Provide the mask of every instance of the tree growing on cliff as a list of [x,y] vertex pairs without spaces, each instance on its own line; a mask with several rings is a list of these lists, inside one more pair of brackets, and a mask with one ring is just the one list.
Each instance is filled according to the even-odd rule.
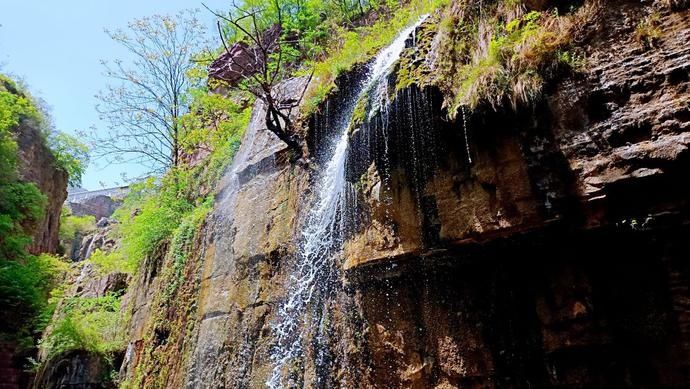
[[[211,80],[224,86],[248,92],[263,102],[266,108],[265,119],[266,128],[273,133],[293,150],[302,155],[302,142],[297,132],[292,113],[299,105],[306,91],[309,79],[305,84],[299,95],[281,86],[281,82],[285,81],[295,70],[293,66],[302,54],[297,50],[298,36],[289,37],[286,27],[291,24],[286,21],[287,2],[279,0],[271,0],[258,5],[250,4],[235,7],[227,16],[211,11],[220,19],[217,24],[219,34],[225,53],[212,64],[209,74]],[[227,45],[230,39],[236,42],[231,46]],[[291,18],[297,18],[296,14],[290,14]]]
[[195,65],[192,60],[195,52],[205,46],[205,30],[197,17],[197,11],[185,10],[174,16],[156,15],[131,22],[126,30],[106,31],[110,38],[124,47],[134,59],[128,64],[118,59],[111,62],[103,61],[106,76],[115,81],[96,96],[100,102],[97,108],[101,118],[108,126],[107,131],[92,130],[93,156],[104,160],[109,163],[139,163],[149,168],[151,173],[161,172],[180,163],[180,145],[184,135],[184,130],[178,121],[187,111],[191,82],[186,73]]
[[90,158],[88,146],[75,137],[64,132],[54,131],[48,137],[48,144],[55,157],[57,166],[68,174],[69,185],[76,187],[80,185],[83,176],[89,163]]

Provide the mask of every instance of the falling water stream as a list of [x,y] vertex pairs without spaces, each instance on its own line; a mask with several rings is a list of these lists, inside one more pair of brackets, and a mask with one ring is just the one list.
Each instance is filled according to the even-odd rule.
[[316,197],[299,237],[296,263],[286,281],[287,296],[279,308],[276,321],[273,328],[276,342],[271,354],[273,365],[272,375],[266,385],[273,389],[293,386],[286,374],[286,366],[290,366],[304,353],[302,347],[305,334],[305,322],[308,316],[308,307],[317,292],[334,282],[335,264],[332,257],[341,251],[343,231],[342,218],[346,188],[345,168],[348,151],[348,129],[357,102],[369,94],[370,103],[374,109],[385,109],[388,97],[387,84],[387,77],[405,47],[405,41],[425,19],[425,14],[414,24],[403,30],[390,45],[379,52],[367,72],[361,83],[355,87],[354,97],[340,108],[347,113],[337,125],[338,138],[331,149],[332,154],[326,165],[324,170],[316,181]]

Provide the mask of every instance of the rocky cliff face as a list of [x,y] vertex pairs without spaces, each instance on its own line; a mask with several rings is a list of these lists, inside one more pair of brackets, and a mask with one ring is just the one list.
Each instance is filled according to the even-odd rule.
[[29,121],[23,121],[15,131],[18,145],[18,164],[20,176],[22,180],[35,183],[40,190],[48,199],[43,220],[36,230],[33,243],[29,248],[29,252],[36,254],[44,252],[53,253],[57,251],[59,240],[59,219],[62,206],[67,196],[67,184],[68,178],[67,173],[55,167],[55,160],[51,152],[46,145],[38,129]]
[[110,196],[104,195],[98,195],[78,202],[70,202],[69,206],[74,216],[82,216],[89,215],[94,217],[98,221],[104,218],[109,218],[122,204],[121,200],[114,199]]
[[[636,1],[608,2],[587,48],[588,70],[551,84],[543,101],[530,110],[496,112],[480,109],[449,122],[442,107],[439,90],[411,86],[396,93],[384,122],[380,116],[351,135],[347,174],[354,206],[339,267],[344,270],[329,293],[320,295],[307,314],[320,318],[316,326],[307,329],[301,362],[285,367],[295,387],[447,388],[476,387],[686,387],[690,382],[690,325],[687,304],[690,293],[690,268],[685,260],[688,247],[690,100],[690,10],[673,10],[661,14],[661,34],[654,47],[646,48],[633,38],[635,27],[645,15],[646,6]],[[127,296],[133,306],[129,344],[120,375],[136,387],[264,387],[272,368],[271,356],[277,308],[286,293],[300,229],[312,197],[310,181],[319,169],[291,164],[282,145],[262,128],[259,105],[238,154],[220,186],[215,209],[204,226],[183,269],[184,282],[171,292],[168,287],[171,259],[163,255],[148,257]],[[329,109],[312,122],[310,146],[315,151],[328,137]]]

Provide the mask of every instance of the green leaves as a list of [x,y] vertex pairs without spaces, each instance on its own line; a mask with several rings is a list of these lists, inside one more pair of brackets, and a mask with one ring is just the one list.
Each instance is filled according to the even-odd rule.
[[195,10],[185,10],[174,16],[156,15],[136,20],[129,24],[127,31],[107,32],[110,37],[125,48],[135,58],[130,61],[115,60],[110,63],[104,60],[105,73],[113,82],[95,96],[102,103],[96,108],[108,128],[90,133],[95,155],[108,163],[138,163],[148,168],[148,174],[157,174],[180,163],[180,135],[178,124],[180,117],[188,112],[189,90],[200,82],[199,67],[193,62],[198,57],[192,53],[196,50],[203,51],[206,45],[205,28],[199,21]]
[[68,268],[67,264],[54,256],[43,254],[38,256],[27,256],[17,261],[0,261],[0,309],[5,315],[0,323],[0,333],[13,334],[18,337],[24,336],[29,337],[43,330],[46,321],[52,314],[52,306],[47,302],[51,292],[57,285],[62,275]]
[[73,136],[63,132],[57,132],[48,137],[48,143],[56,159],[57,167],[68,173],[70,186],[80,186],[82,177],[85,172],[90,160],[89,153],[89,148],[83,143]]
[[42,220],[47,199],[33,183],[11,182],[0,182],[0,260],[20,259],[26,255],[25,248],[32,240],[30,236],[39,222]]
[[[321,103],[335,86],[334,82],[337,76],[358,64],[368,61],[376,51],[393,40],[399,31],[422,15],[446,4],[447,0],[436,0],[430,1],[414,0],[402,6],[396,1],[388,2],[386,6],[389,17],[383,16],[373,25],[354,28],[336,25],[332,28],[330,41],[321,43],[326,47],[324,59],[313,64],[314,70],[313,81],[307,91],[305,98],[304,113],[309,114],[315,111]],[[376,2],[376,6],[382,7],[383,3]]]
[[95,230],[96,226],[96,222],[95,217],[90,215],[80,216],[73,216],[68,207],[63,207],[60,216],[60,223],[59,236],[61,241],[70,241],[74,239],[78,233],[85,234]]
[[56,355],[62,352],[75,349],[86,350],[106,356],[117,350],[121,350],[124,346],[123,332],[120,325],[120,297],[112,293],[101,297],[70,297],[63,300],[60,316],[54,324],[51,333],[41,342],[41,347],[47,350],[49,357]]

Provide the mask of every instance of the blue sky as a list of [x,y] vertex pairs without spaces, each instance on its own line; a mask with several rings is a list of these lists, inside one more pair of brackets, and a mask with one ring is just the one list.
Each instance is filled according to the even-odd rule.
[[[33,94],[42,97],[52,108],[52,115],[58,129],[71,133],[79,129],[88,130],[93,124],[100,130],[105,130],[105,126],[100,123],[94,107],[96,103],[94,96],[108,81],[102,74],[101,59],[130,58],[127,53],[108,38],[103,29],[125,28],[129,20],[155,14],[172,14],[182,9],[200,8],[202,19],[212,32],[215,18],[201,6],[202,1],[188,0],[3,0],[0,16],[0,71],[24,78]],[[101,182],[108,186],[122,183],[121,172],[126,172],[130,178],[141,174],[141,168],[136,165],[116,165],[106,166],[98,161],[93,161],[83,180],[83,187],[90,189],[99,189]],[[225,9],[231,3],[227,0],[203,0],[212,9]]]

